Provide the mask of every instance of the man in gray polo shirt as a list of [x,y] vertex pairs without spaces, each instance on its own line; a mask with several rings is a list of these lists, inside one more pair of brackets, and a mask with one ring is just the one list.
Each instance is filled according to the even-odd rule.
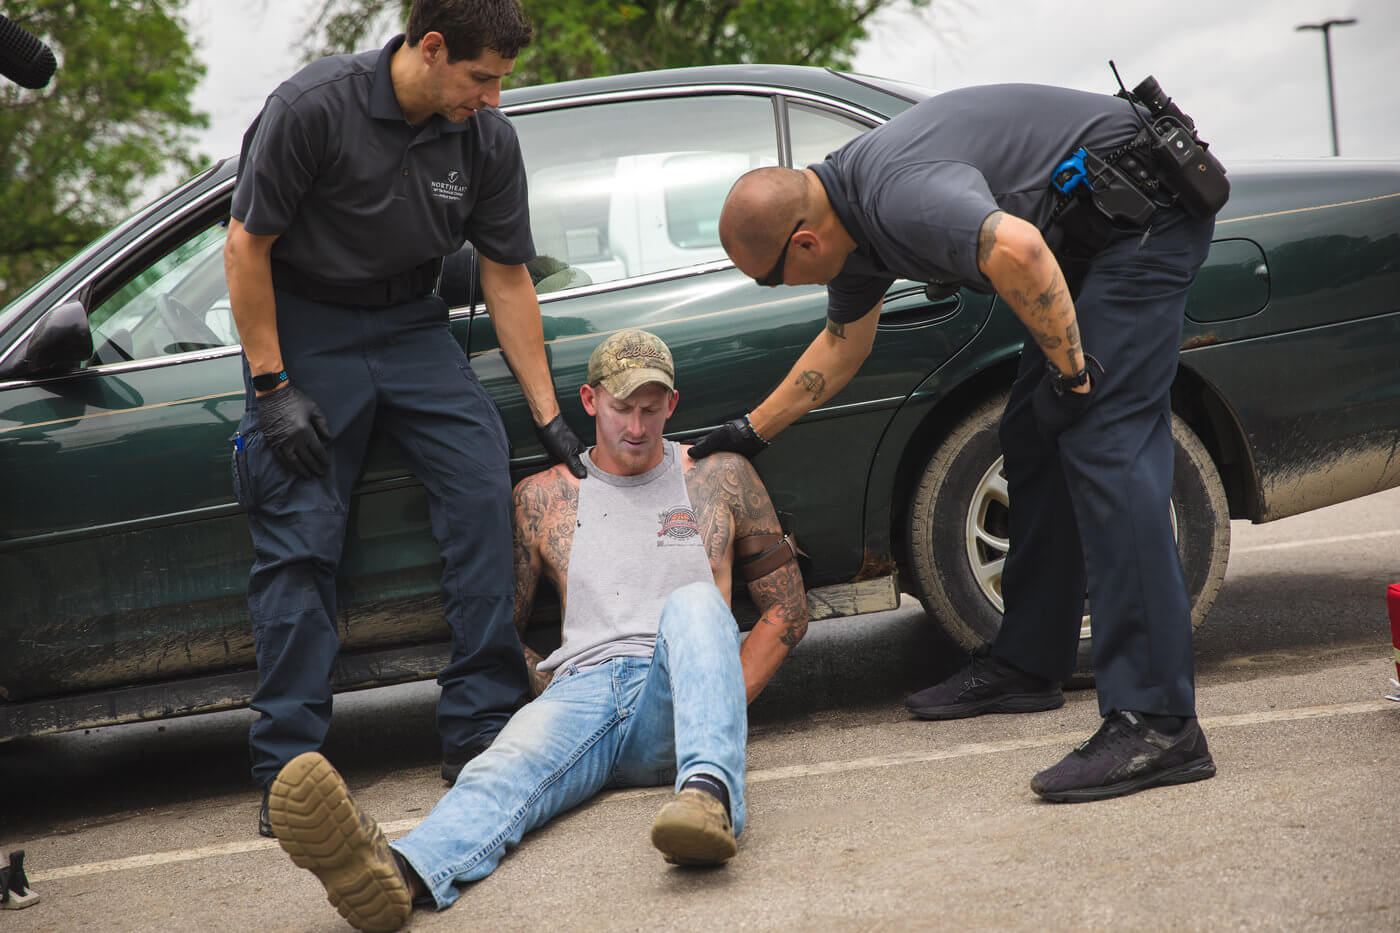
[[[1033,791],[1052,801],[1093,800],[1213,776],[1215,766],[1195,717],[1190,610],[1169,516],[1173,457],[1170,402],[1187,292],[1212,240],[1213,218],[1192,216],[1163,189],[1147,186],[1145,223],[1099,223],[1089,200],[1063,204],[1050,179],[1080,146],[1111,161],[1130,153],[1143,121],[1130,102],[1114,97],[1030,84],[959,89],[929,98],[805,170],[764,168],[742,176],[728,195],[720,221],[720,240],[738,268],[761,284],[826,284],[829,321],[778,389],[752,411],[699,440],[692,457],[723,449],[757,454],[778,431],[839,392],[865,360],[875,339],[884,292],[898,277],[997,292],[1030,332],[1000,429],[1011,503],[1010,549],[1003,573],[1004,621],[991,650],[948,679],[907,699],[910,710],[926,719],[1047,710],[1064,704],[1060,684],[1073,673],[1086,589],[1093,609],[1094,664],[1103,723],[1094,737],[1031,781]],[[1062,207],[1083,226],[1053,222]]]
[[397,443],[428,490],[433,528],[444,557],[443,592],[453,656],[438,678],[442,690],[438,713],[446,780],[485,747],[528,696],[527,670],[512,625],[510,494],[507,442],[500,418],[449,329],[446,305],[433,291],[442,259],[470,238],[479,257],[482,289],[500,345],[525,394],[545,449],[582,476],[581,444],[562,420],[546,361],[539,308],[525,262],[535,256],[527,215],[525,174],[515,132],[497,109],[501,82],[532,33],[515,0],[414,0],[406,32],[378,51],[323,59],[304,68],[274,91],[244,141],[225,254],[232,306],[244,352],[247,402],[235,450],[236,489],[249,518],[256,558],[248,585],[260,680],[252,705],[261,715],[250,732],[254,780],[265,789],[259,831],[268,836],[266,789],[285,762],[322,744],[331,715],[330,671],[338,648],[335,583],[350,503],[372,430],[381,430]]

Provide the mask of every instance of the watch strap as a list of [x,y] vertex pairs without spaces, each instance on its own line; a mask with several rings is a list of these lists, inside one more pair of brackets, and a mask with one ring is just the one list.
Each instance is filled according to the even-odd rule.
[[286,370],[275,373],[262,373],[252,376],[251,380],[252,386],[256,391],[268,391],[274,389],[288,378]]
[[1052,387],[1058,396],[1086,384],[1090,381],[1090,367],[1096,367],[1100,373],[1104,372],[1103,366],[1095,357],[1086,353],[1084,357],[1085,362],[1083,367],[1072,375],[1064,375],[1050,360],[1045,361]]

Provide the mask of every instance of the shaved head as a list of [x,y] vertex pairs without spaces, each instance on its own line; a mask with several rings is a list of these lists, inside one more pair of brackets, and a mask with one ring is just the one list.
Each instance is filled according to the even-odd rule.
[[809,215],[810,199],[807,180],[801,171],[779,167],[764,167],[747,172],[736,181],[725,200],[719,222],[719,234],[722,246],[732,259],[736,257],[736,251],[749,260],[774,259],[797,222]]

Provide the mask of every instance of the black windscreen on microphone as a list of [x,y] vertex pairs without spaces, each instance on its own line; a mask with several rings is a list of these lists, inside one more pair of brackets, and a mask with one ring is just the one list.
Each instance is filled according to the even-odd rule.
[[54,73],[56,64],[52,49],[0,13],[0,73],[25,88],[38,89],[46,85]]

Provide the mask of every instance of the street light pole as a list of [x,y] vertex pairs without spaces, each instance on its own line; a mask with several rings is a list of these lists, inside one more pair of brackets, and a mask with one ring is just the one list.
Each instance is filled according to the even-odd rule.
[[1325,58],[1333,156],[1339,156],[1339,151],[1334,88],[1333,84],[1332,59],[1330,48],[1330,31],[1332,27],[1350,25],[1357,23],[1356,18],[1345,18],[1341,19],[1329,19],[1319,23],[1301,24],[1296,27],[1296,31],[1318,30],[1323,33]]

